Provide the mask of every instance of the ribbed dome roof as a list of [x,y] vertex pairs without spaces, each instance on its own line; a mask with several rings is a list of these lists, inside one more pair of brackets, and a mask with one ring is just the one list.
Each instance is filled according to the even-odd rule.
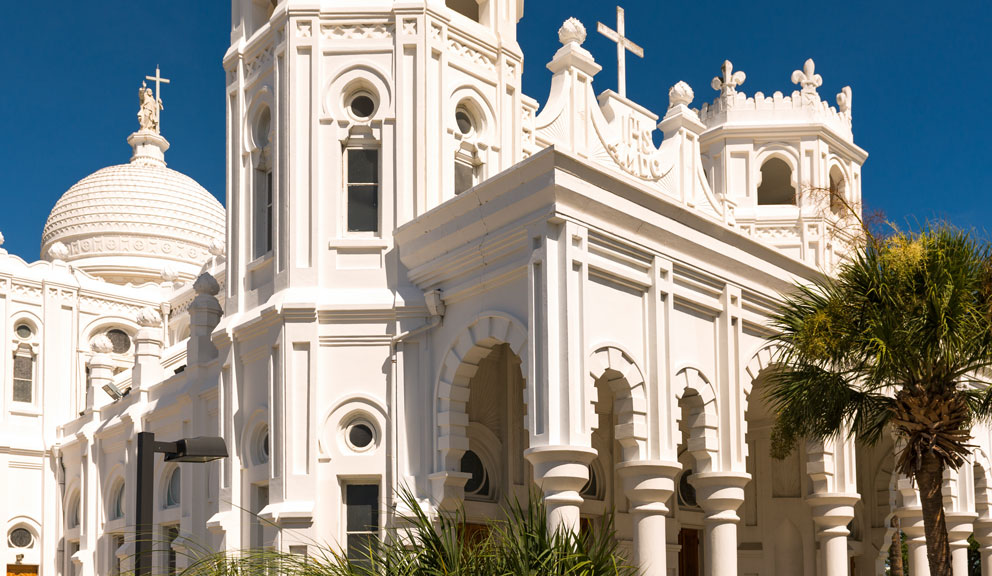
[[[225,211],[221,204],[193,179],[165,166],[164,153],[169,144],[158,134],[137,132],[128,139],[136,151],[130,163],[101,169],[77,182],[58,201],[49,216],[42,236],[42,258],[61,258],[90,273],[112,282],[124,283],[129,282],[160,281],[163,268],[169,268],[182,277],[193,278],[210,255],[208,248],[212,240],[218,239],[222,242],[225,235]],[[54,248],[56,243],[61,243],[68,249]]]

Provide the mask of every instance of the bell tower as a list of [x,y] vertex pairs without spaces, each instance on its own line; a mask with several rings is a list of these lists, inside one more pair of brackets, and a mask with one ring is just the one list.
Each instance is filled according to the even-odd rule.
[[230,273],[242,281],[229,283],[230,303],[242,311],[257,306],[282,289],[296,287],[398,288],[389,273],[392,230],[520,160],[522,54],[516,42],[516,26],[523,9],[523,0],[425,0],[420,3],[371,0],[318,3],[295,0],[232,0],[232,44],[224,59],[228,89],[228,188]]

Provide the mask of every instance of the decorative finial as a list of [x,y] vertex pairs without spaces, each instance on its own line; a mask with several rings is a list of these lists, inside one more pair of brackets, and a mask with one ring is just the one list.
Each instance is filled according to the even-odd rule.
[[617,15],[617,30],[615,31],[600,22],[596,23],[598,32],[617,44],[618,72],[618,94],[624,97],[626,93],[625,70],[625,55],[628,50],[634,54],[642,58],[644,57],[644,52],[642,48],[625,37],[625,31],[624,10],[618,5],[616,9]]
[[90,342],[90,348],[94,353],[103,354],[110,354],[113,350],[113,344],[107,335],[103,333],[100,333],[93,337]]
[[586,30],[581,21],[574,17],[570,17],[563,23],[558,32],[558,36],[562,46],[572,42],[580,45],[585,41],[587,34]]
[[744,83],[746,79],[746,74],[742,71],[734,72],[733,65],[730,60],[726,60],[721,67],[722,76],[714,77],[711,83],[711,87],[715,90],[720,91],[722,97],[728,97],[736,94],[737,87]]
[[852,110],[852,90],[850,86],[845,86],[840,93],[837,94],[836,99],[838,107],[840,112],[851,114]]
[[137,314],[136,320],[139,326],[144,327],[155,328],[161,326],[161,316],[158,311],[150,307],[143,307]]
[[146,76],[145,80],[150,80],[155,82],[155,89],[154,94],[143,80],[142,85],[139,91],[139,112],[137,114],[141,131],[149,131],[157,134],[160,133],[160,113],[164,108],[161,97],[161,84],[169,84],[170,80],[161,77],[159,68],[157,65],[155,76]]
[[203,273],[194,281],[193,288],[194,292],[198,295],[206,294],[212,296],[216,296],[220,291],[219,285],[216,279],[208,273]]
[[684,81],[679,81],[669,89],[669,109],[681,105],[688,106],[692,101],[694,97],[694,93],[691,87]]
[[802,70],[796,70],[792,73],[791,80],[794,84],[800,84],[804,93],[815,92],[818,87],[822,85],[822,77],[815,73],[815,64],[812,58],[806,60]]
[[225,245],[224,238],[216,237],[211,239],[208,245],[208,252],[215,257],[219,257],[224,255],[225,251]]
[[58,241],[53,243],[48,252],[49,256],[52,260],[61,261],[65,261],[69,254],[69,250],[62,242]]
[[170,264],[165,264],[161,270],[160,275],[163,281],[169,283],[174,283],[179,279],[179,275],[174,266]]

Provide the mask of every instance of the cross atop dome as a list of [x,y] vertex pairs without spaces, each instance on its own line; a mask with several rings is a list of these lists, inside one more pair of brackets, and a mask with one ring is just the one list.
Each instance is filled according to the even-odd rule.
[[171,80],[161,77],[159,66],[156,66],[156,72],[155,76],[146,76],[144,80],[154,81],[155,85],[154,94],[143,80],[142,86],[139,90],[139,112],[137,114],[141,131],[150,131],[157,134],[160,133],[160,113],[164,108],[161,97],[161,84],[168,84]]
[[642,48],[628,39],[625,35],[624,9],[617,5],[617,31],[613,30],[601,22],[597,22],[597,30],[598,32],[617,44],[618,72],[618,94],[625,97],[626,92],[625,69],[625,55],[628,50],[634,54],[642,58],[644,57],[644,52]]

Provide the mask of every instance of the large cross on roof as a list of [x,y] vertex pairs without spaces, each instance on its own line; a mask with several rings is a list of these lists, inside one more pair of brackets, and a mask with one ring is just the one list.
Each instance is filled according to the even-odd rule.
[[161,104],[160,84],[169,84],[171,80],[161,77],[159,66],[156,66],[156,72],[155,76],[146,76],[146,80],[155,81],[155,97],[157,101]]
[[618,94],[625,97],[626,92],[625,69],[625,55],[628,50],[634,54],[642,58],[644,57],[644,52],[642,48],[625,37],[624,10],[619,6],[617,6],[617,30],[615,31],[600,22],[597,22],[597,28],[598,32],[617,44],[618,70]]

